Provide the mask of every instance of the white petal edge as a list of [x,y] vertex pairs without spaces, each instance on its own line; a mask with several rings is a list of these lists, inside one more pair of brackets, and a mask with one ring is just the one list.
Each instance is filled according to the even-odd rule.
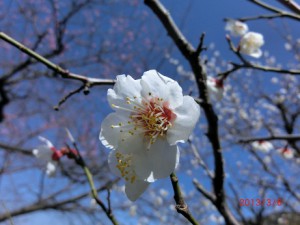
[[141,93],[144,98],[149,98],[149,93],[151,93],[151,96],[156,97],[162,98],[169,103],[170,108],[173,109],[177,107],[182,104],[183,98],[182,89],[177,82],[168,77],[164,76],[157,71],[155,70],[151,70],[144,72],[144,73],[141,79],[142,92]]
[[36,158],[41,159],[47,161],[51,160],[52,158],[53,153],[51,149],[47,146],[44,145],[40,146],[39,146],[32,151],[33,154]]
[[174,145],[179,142],[185,142],[189,137],[195,127],[196,124],[199,119],[200,115],[200,108],[199,106],[192,97],[188,96],[184,96],[183,99],[183,104],[174,110],[174,112],[177,116],[171,127],[167,132],[167,139],[170,145]]
[[49,161],[47,164],[46,169],[46,173],[49,177],[53,177],[55,175],[56,171],[56,169],[57,163],[53,161]]
[[40,141],[44,143],[47,147],[51,148],[54,147],[52,143],[52,142],[45,138],[41,136],[38,137]]
[[149,185],[149,183],[144,181],[138,180],[137,179],[134,183],[126,182],[125,187],[125,192],[129,200],[131,200],[133,202],[137,200],[145,191]]
[[103,145],[108,148],[112,149],[113,148],[117,148],[119,142],[121,138],[121,134],[120,130],[123,128],[117,127],[112,128],[111,125],[117,125],[120,123],[127,123],[128,117],[127,119],[128,114],[115,113],[111,113],[102,121],[101,128],[99,138]]
[[[132,98],[134,98],[134,96],[139,97],[141,94],[141,87],[140,80],[141,79],[135,80],[129,75],[117,75],[117,80],[113,88],[114,89],[108,89],[107,96],[108,101],[110,105],[115,104],[115,105],[127,108],[131,106],[126,104],[126,99],[127,97]],[[112,109],[116,110],[115,108]]]

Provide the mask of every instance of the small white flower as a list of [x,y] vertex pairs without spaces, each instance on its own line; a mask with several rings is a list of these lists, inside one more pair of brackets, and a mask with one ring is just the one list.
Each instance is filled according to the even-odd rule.
[[271,150],[273,149],[273,147],[272,143],[264,140],[259,140],[261,141],[255,141],[252,143],[252,147],[257,150],[267,153]]
[[154,204],[155,206],[159,206],[163,204],[163,200],[160,196],[156,196],[154,200]]
[[130,205],[129,212],[130,216],[134,217],[135,215],[136,217],[137,211],[137,206],[136,205],[132,205],[131,207]]
[[162,197],[167,197],[169,193],[168,191],[164,189],[160,189],[159,192]]
[[97,201],[93,198],[91,198],[90,201],[90,207],[94,209],[97,207]]
[[39,159],[40,159],[46,162],[46,174],[50,177],[54,176],[56,171],[57,163],[59,159],[62,155],[62,153],[56,149],[53,145],[49,140],[45,138],[40,136],[39,139],[45,144],[40,146],[39,146],[35,149],[32,150],[33,155]]
[[248,32],[248,28],[247,24],[237,20],[228,20],[226,23],[225,30],[229,31],[232,34],[230,35],[237,36],[242,36],[246,33]]
[[287,147],[282,148],[278,149],[278,152],[286,159],[292,159],[294,156],[293,150]]
[[261,49],[260,48],[264,43],[264,39],[262,34],[254,32],[248,32],[241,38],[239,46],[240,48],[240,52],[251,56],[257,58],[261,57],[262,53]]
[[207,86],[209,93],[210,96],[215,99],[219,101],[223,98],[224,89],[223,80],[219,79],[209,76],[207,78]]
[[130,76],[121,75],[117,76],[117,80],[114,88],[108,90],[108,101],[112,107],[116,112],[109,114],[103,121],[101,126],[100,139],[103,145],[114,150],[110,151],[108,162],[111,169],[115,174],[125,179],[125,191],[129,200],[134,201],[145,191],[149,184],[157,179],[167,177],[174,171],[178,164],[179,158],[179,151],[176,143],[186,141],[193,130],[200,115],[200,108],[191,96],[183,96],[181,88],[176,81],[162,75],[153,69],[144,73],[141,79],[135,80]]

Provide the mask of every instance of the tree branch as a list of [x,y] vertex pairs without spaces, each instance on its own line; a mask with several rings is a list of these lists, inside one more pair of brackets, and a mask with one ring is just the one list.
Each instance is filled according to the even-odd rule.
[[23,52],[28,55],[47,66],[50,69],[59,74],[64,78],[76,80],[78,80],[84,83],[85,84],[89,84],[90,86],[99,85],[112,85],[116,82],[113,80],[108,79],[92,78],[88,77],[73,73],[72,73],[53,63],[44,57],[32,50],[28,48],[22,44],[11,37],[2,32],[0,32],[0,39],[1,39],[14,46]]
[[208,125],[207,137],[211,143],[213,151],[215,162],[214,161],[215,169],[215,177],[213,180],[214,191],[217,199],[216,201],[216,205],[219,211],[223,216],[225,220],[227,225],[236,225],[240,223],[236,220],[233,216],[227,206],[226,202],[224,186],[224,180],[225,176],[224,169],[224,162],[219,138],[218,133],[218,118],[210,102],[208,93],[206,85],[206,73],[204,68],[201,64],[199,58],[199,53],[195,49],[186,39],[174,22],[170,15],[163,5],[161,4],[159,0],[144,0],[144,2],[156,15],[159,19],[181,53],[186,59],[189,63],[193,71],[200,95],[200,97],[203,101],[201,105],[207,119]]
[[263,140],[268,141],[273,140],[277,140],[298,141],[300,140],[300,135],[271,135],[273,136],[257,137],[252,137],[240,139],[238,142],[241,143],[247,143],[255,141],[261,141]]
[[[12,217],[18,216],[37,211],[51,209],[58,209],[63,206],[69,204],[73,203],[82,199],[90,195],[90,192],[85,192],[87,193],[84,193],[68,199],[55,202],[51,201],[47,202],[39,201],[28,206],[26,206],[22,208],[0,215],[0,222],[4,221]],[[101,192],[105,190],[111,186],[114,183],[118,181],[118,179],[116,179],[116,180],[108,182],[101,187],[97,189],[97,192]]]
[[199,225],[199,224],[192,215],[189,210],[187,204],[186,204],[182,195],[180,187],[178,181],[178,179],[175,173],[172,173],[170,176],[174,193],[174,199],[176,203],[176,208],[177,212],[183,215],[191,224],[195,225]]

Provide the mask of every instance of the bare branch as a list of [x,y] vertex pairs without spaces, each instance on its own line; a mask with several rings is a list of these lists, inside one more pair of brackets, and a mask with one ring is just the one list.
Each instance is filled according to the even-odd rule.
[[266,140],[264,141],[277,140],[284,140],[291,141],[289,140],[295,141],[299,141],[300,139],[300,135],[271,135],[273,136],[257,137],[252,137],[240,139],[238,142],[241,143],[247,143],[255,141],[259,141]]
[[0,143],[0,148],[7,150],[5,151],[20,153],[27,156],[33,156],[32,152],[33,151],[29,149],[25,149],[15,146],[13,146],[2,143]]
[[[4,221],[10,218],[32,212],[37,211],[51,209],[58,209],[63,206],[73,203],[86,197],[90,195],[90,192],[85,192],[87,193],[80,194],[74,197],[65,200],[59,201],[54,202],[49,199],[49,202],[41,201],[31,204],[33,205],[26,206],[16,210],[0,215],[0,222]],[[105,190],[110,187],[111,187],[112,184],[117,182],[118,180],[117,178],[116,180],[110,181],[105,184],[101,187],[97,189],[97,192],[101,192]]]
[[220,142],[218,134],[218,118],[210,102],[206,85],[206,73],[204,68],[201,64],[199,59],[199,55],[195,49],[186,39],[174,22],[172,18],[168,12],[159,0],[144,0],[144,3],[149,6],[159,19],[164,26],[170,36],[182,54],[190,64],[193,71],[200,95],[200,97],[203,101],[201,105],[203,109],[207,119],[208,123],[208,129],[207,136],[211,143],[214,155],[215,163],[214,161],[215,169],[215,177],[213,180],[214,191],[217,199],[216,204],[219,211],[223,216],[227,224],[234,225],[240,224],[233,216],[227,206],[226,202],[224,186],[224,180],[225,176],[224,169],[224,161],[222,153],[221,148]]
[[70,72],[55,64],[48,60],[44,57],[32,50],[28,48],[22,44],[11,37],[2,32],[0,32],[0,39],[1,39],[9,43],[17,48],[26,54],[32,57],[45,65],[50,69],[59,74],[64,78],[76,80],[78,80],[84,83],[84,84],[89,83],[91,87],[92,86],[97,85],[112,85],[116,82],[113,80],[108,79],[92,78],[88,77],[77,74],[71,73]]
[[174,199],[176,203],[176,208],[177,212],[183,215],[191,224],[195,225],[199,225],[199,224],[192,215],[189,210],[187,204],[186,204],[182,195],[180,187],[178,181],[178,179],[175,173],[172,173],[170,176],[174,193]]
[[204,189],[204,187],[195,179],[194,178],[193,183],[194,185],[198,191],[202,194],[213,203],[215,203],[216,199],[216,197],[211,193],[210,193]]
[[300,14],[300,5],[296,2],[292,0],[276,0],[279,2],[283,5],[285,6],[294,12],[294,13],[299,14]]

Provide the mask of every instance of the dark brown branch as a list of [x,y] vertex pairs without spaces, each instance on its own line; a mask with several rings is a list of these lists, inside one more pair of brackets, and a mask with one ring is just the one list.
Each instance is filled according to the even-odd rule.
[[244,22],[252,20],[267,19],[283,18],[285,17],[293,19],[298,21],[300,20],[300,16],[299,18],[297,17],[292,16],[288,13],[282,12],[283,13],[278,13],[267,15],[261,15],[250,17],[237,18],[239,19],[237,20]]
[[198,88],[200,97],[204,102],[200,105],[204,111],[208,123],[208,127],[207,136],[212,145],[213,152],[214,156],[215,173],[215,177],[213,180],[213,184],[214,190],[216,197],[216,204],[219,211],[223,216],[227,225],[235,225],[239,224],[233,216],[227,206],[226,202],[224,186],[225,173],[224,170],[224,162],[219,138],[218,133],[218,118],[210,102],[206,85],[206,73],[204,68],[201,64],[199,59],[199,55],[193,46],[189,43],[181,32],[164,6],[160,2],[159,0],[144,0],[144,2],[156,15],[159,19],[181,53],[186,59],[189,63],[193,71]]
[[292,0],[276,0],[279,2],[283,5],[288,8],[292,11],[297,14],[300,14],[300,5],[296,2]]
[[80,93],[85,87],[85,85],[83,85],[78,88],[70,92],[59,101],[58,105],[54,106],[54,108],[57,112],[59,109],[59,107],[71,97],[75,94],[78,93]]
[[25,46],[11,37],[2,32],[0,32],[0,39],[1,39],[14,46],[20,50],[21,51],[47,66],[50,69],[59,74],[64,78],[81,81],[85,84],[87,84],[87,82],[90,86],[99,85],[112,85],[116,82],[114,80],[97,78],[92,78],[77,74],[73,73],[72,73],[53,63],[44,57],[30,49]]
[[22,154],[28,156],[33,156],[32,151],[32,150],[20,148],[20,147],[8,145],[3,143],[0,143],[0,148],[1,148],[9,152],[14,152]]
[[245,59],[243,55],[239,52],[239,49],[235,47],[231,40],[229,36],[226,37],[226,38],[231,51],[235,53],[235,54],[242,62],[242,64],[240,64],[232,62],[230,64],[234,67],[224,72],[218,74],[219,76],[223,76],[225,78],[224,79],[233,72],[243,68],[248,69],[253,69],[262,71],[266,72],[270,72],[282,74],[288,74],[296,76],[296,75],[300,75],[300,70],[294,70],[284,69],[272,67],[265,66],[254,64]]
[[273,136],[257,137],[252,137],[240,139],[238,142],[241,143],[249,143],[249,142],[265,140],[266,141],[277,140],[298,141],[300,140],[300,135],[271,135]]
[[183,215],[190,223],[194,225],[198,225],[199,224],[191,214],[186,203],[185,202],[181,192],[180,186],[179,185],[177,175],[176,177],[175,173],[172,173],[170,176],[174,193],[174,199],[176,203],[176,208],[177,212]]
[[[18,216],[37,211],[52,209],[60,209],[60,207],[73,203],[82,199],[89,196],[91,192],[88,192],[84,193],[68,199],[55,202],[51,201],[49,198],[49,202],[45,202],[41,201],[31,204],[33,205],[26,206],[22,208],[0,215],[0,222],[4,221],[12,217]],[[110,186],[118,180],[113,180],[115,181],[110,181],[105,184],[101,187],[96,190],[99,192],[101,192],[105,190],[110,187],[112,187]]]
[[280,14],[284,17],[286,17],[297,20],[300,20],[300,16],[293,13],[286,12],[282,10],[265,3],[257,0],[248,0],[251,2],[269,11],[276,13],[280,15]]
[[195,179],[194,178],[193,183],[194,185],[198,191],[213,203],[215,203],[216,199],[216,197],[211,193],[204,189],[204,187]]
[[202,54],[200,53],[208,48],[204,47],[203,48],[204,43],[205,33],[202,33],[201,37],[200,38],[199,44],[196,50],[196,54],[198,55]]

